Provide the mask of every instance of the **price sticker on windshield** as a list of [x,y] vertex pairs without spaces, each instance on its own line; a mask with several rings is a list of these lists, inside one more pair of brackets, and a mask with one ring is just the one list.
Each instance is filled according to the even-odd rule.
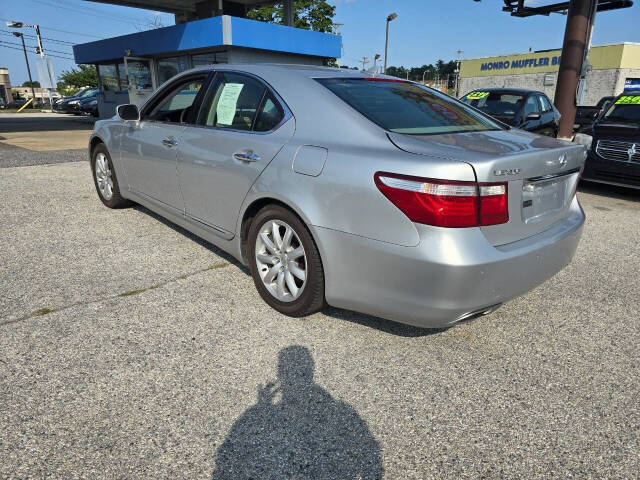
[[467,99],[472,100],[477,100],[488,97],[490,92],[486,92],[478,91],[476,92],[472,92],[467,95]]
[[640,95],[626,95],[628,96],[623,96],[618,99],[615,103],[617,104],[628,105],[640,105]]

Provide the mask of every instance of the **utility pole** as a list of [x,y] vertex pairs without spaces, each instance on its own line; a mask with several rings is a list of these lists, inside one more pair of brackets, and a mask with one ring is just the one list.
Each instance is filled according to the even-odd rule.
[[20,28],[27,27],[35,29],[38,43],[37,53],[39,53],[42,61],[42,66],[46,71],[46,73],[49,78],[49,82],[52,88],[47,88],[48,94],[49,99],[51,108],[53,107],[52,94],[52,89],[56,78],[51,78],[50,73],[51,73],[48,62],[46,60],[43,48],[42,40],[40,32],[39,25],[27,24],[22,23],[24,22],[11,21],[7,21],[6,24],[8,27],[15,28]]
[[[332,25],[333,29],[333,33],[336,35],[340,35],[339,29],[343,26],[344,26],[344,23],[333,23]],[[341,40],[341,55],[344,55],[344,47]],[[336,58],[336,62],[339,68],[341,66],[340,62],[340,58]]]
[[365,66],[368,62],[369,64],[369,59],[367,57],[363,57],[362,61],[361,59],[362,67],[362,71],[366,70],[365,69]]
[[557,138],[565,140],[571,140],[573,136],[573,127],[576,111],[576,93],[583,70],[583,63],[587,46],[590,29],[590,24],[597,6],[597,0],[572,0],[569,5],[568,15],[554,100],[555,105],[561,114]]
[[459,82],[460,72],[461,56],[463,52],[460,48],[457,51],[456,69],[455,96],[457,99],[459,95]]
[[21,38],[22,43],[25,60],[27,68],[28,76],[31,88],[33,101],[31,107],[35,109],[36,99],[30,68],[23,34],[19,32],[12,32],[14,36]]

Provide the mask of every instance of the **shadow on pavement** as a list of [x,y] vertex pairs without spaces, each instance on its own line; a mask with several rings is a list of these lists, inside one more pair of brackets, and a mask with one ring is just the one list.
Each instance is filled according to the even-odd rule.
[[[441,333],[447,329],[433,329],[421,328],[395,322],[377,317],[332,307],[326,307],[322,313],[337,319],[352,322],[367,327],[376,329],[389,334],[406,337],[419,337]],[[133,208],[152,217],[177,232],[202,246],[216,255],[222,258],[238,268],[244,273],[250,276],[251,274],[249,268],[245,265],[239,262],[236,258],[203,239],[176,224],[141,205],[135,204]]]
[[300,480],[381,479],[383,475],[380,447],[364,420],[359,416],[355,409],[346,403],[335,399],[325,390],[314,382],[314,361],[308,349],[301,346],[291,346],[281,350],[278,359],[278,380],[258,387],[257,403],[251,407],[235,422],[225,440],[217,452],[212,480],[240,480],[257,479],[266,480],[295,479]]
[[35,114],[25,114],[23,116],[4,114],[0,114],[0,137],[2,133],[26,132],[49,131],[63,131],[86,130],[92,130],[96,119],[91,117],[58,115],[42,116]]

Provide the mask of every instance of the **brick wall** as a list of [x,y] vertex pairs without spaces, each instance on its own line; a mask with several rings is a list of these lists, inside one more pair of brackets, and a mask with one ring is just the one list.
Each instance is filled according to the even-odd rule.
[[[538,73],[532,74],[460,78],[460,96],[477,89],[486,88],[522,88],[542,91],[553,101],[555,93],[557,73]],[[588,73],[586,90],[583,105],[594,105],[604,96],[617,95],[623,92],[625,79],[629,77],[640,78],[640,69],[610,69],[606,70],[594,70]],[[543,85],[546,75],[552,76],[553,85]]]

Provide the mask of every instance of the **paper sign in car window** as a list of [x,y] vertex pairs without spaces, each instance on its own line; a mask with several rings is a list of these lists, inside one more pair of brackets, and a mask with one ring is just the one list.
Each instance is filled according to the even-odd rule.
[[627,96],[623,96],[618,99],[615,103],[618,104],[623,104],[627,105],[631,104],[636,105],[640,105],[640,96],[636,95],[631,95]]
[[489,92],[483,92],[479,91],[477,92],[472,92],[467,95],[467,99],[472,100],[476,100],[484,98],[488,96],[489,96]]
[[233,120],[235,116],[237,108],[237,102],[240,94],[245,84],[237,83],[228,83],[224,85],[216,108],[217,120],[217,124],[229,126],[233,124]]

